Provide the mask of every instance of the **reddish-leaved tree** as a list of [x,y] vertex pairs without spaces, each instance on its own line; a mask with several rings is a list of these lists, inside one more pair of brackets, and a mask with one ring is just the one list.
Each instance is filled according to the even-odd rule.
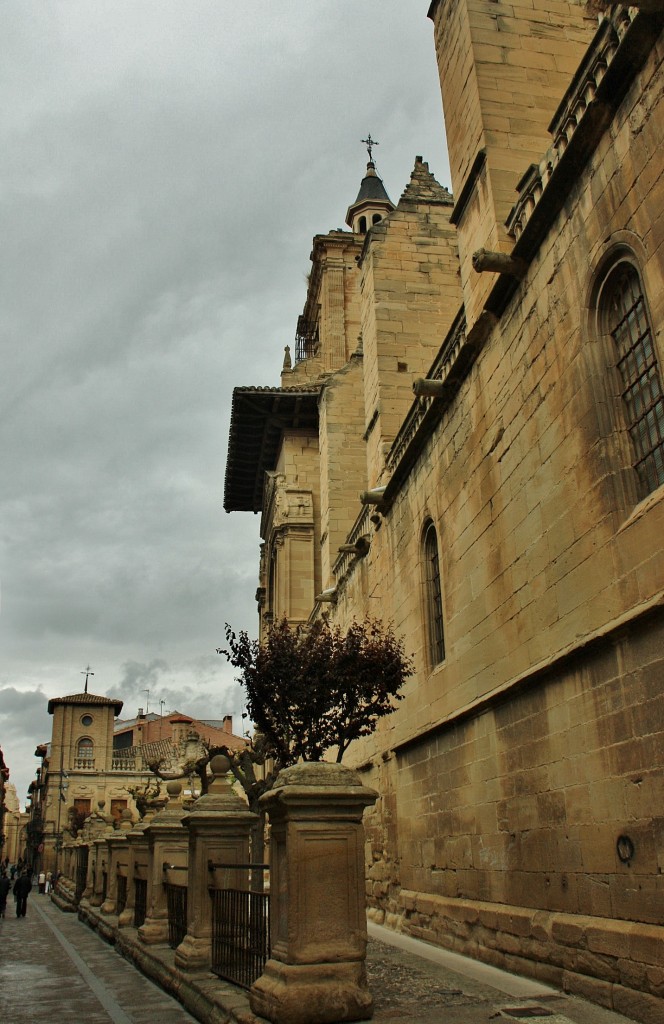
[[285,767],[300,760],[319,761],[329,749],[336,748],[336,759],[339,763],[352,741],[373,732],[379,719],[391,713],[402,696],[399,691],[413,671],[412,659],[405,654],[403,643],[390,628],[375,620],[354,621],[346,631],[320,620],[309,626],[290,627],[285,618],[272,625],[263,643],[251,639],[244,630],[237,635],[226,625],[227,649],[218,649],[239,672],[238,678],[246,693],[248,713],[262,738],[264,755],[274,760],[276,766]]

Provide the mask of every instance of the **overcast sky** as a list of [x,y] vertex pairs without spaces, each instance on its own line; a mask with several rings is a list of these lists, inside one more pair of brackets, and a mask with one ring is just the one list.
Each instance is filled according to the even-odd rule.
[[222,498],[232,387],[275,383],[303,305],[312,235],[342,226],[367,164],[361,140],[369,131],[378,140],[377,167],[394,202],[408,182],[416,154],[422,154],[441,183],[450,186],[428,0],[61,0],[4,0],[0,6],[0,424],[0,742],[22,803],[35,768],[34,745],[51,737],[47,698],[81,691],[86,664],[92,665],[91,691],[124,699],[127,718],[141,705],[209,717],[240,713],[241,697],[231,670],[216,653],[226,620],[255,634],[259,521],[248,513],[224,514]]

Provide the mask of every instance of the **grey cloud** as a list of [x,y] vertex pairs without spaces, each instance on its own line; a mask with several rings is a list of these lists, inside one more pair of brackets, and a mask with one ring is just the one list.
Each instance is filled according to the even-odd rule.
[[35,714],[41,714],[45,712],[47,699],[43,691],[20,691],[13,687],[0,688],[0,718],[16,715],[21,716],[31,716]]
[[[379,140],[378,167],[394,200],[407,183],[415,153],[423,153],[442,182],[448,184],[434,51],[425,3],[399,0],[261,0],[241,8],[227,0],[96,0],[95,4],[49,0],[3,0],[0,17],[5,58],[0,65],[0,235],[5,252],[0,299],[0,570],[2,589],[0,685],[20,693],[43,693],[43,713],[22,719],[19,707],[3,715],[3,749],[28,786],[35,744],[51,734],[46,698],[81,689],[80,669],[90,659],[98,693],[115,690],[136,710],[140,670],[172,705],[185,712],[239,713],[241,694],[228,665],[212,652],[223,642],[223,623],[255,632],[258,523],[254,516],[222,513],[222,494],[230,399],[234,385],[275,383],[302,308],[312,234],[341,226],[365,168],[361,140],[369,129]],[[135,664],[135,684],[122,666]]]

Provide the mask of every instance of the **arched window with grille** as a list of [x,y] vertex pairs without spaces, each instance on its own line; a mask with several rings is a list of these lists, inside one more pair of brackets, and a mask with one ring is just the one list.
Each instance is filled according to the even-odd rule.
[[445,660],[445,649],[442,596],[442,587],[438,541],[436,529],[432,521],[428,520],[425,526],[423,536],[423,553],[425,620],[428,659],[431,669]]
[[78,741],[76,756],[79,761],[93,762],[94,757],[94,748],[92,740],[88,738],[83,738]]
[[638,498],[642,499],[664,483],[664,397],[662,391],[662,382],[646,300],[639,273],[631,261],[622,258],[609,272],[602,287],[600,297],[600,313],[604,332],[612,337],[613,345],[613,356],[620,375],[622,403],[627,430],[631,443],[634,469],[637,478]]

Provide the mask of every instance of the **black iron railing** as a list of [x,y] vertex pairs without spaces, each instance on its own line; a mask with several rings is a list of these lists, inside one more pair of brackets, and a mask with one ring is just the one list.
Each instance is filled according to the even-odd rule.
[[304,359],[312,357],[318,354],[319,350],[319,321],[315,321],[307,320],[303,315],[298,318],[295,343],[295,362],[298,363]]
[[104,870],[102,873],[102,894],[101,892],[102,899],[102,903],[106,901],[107,896],[108,886],[108,873]]
[[126,907],[127,901],[127,877],[118,873],[117,881],[116,912],[118,916],[123,912]]
[[167,901],[168,915],[169,946],[174,949],[182,942],[187,932],[187,887],[170,883],[164,883]]
[[[211,887],[209,891],[212,901],[212,971],[221,977],[245,988],[249,988],[263,972],[265,964],[270,955],[270,903],[269,892]],[[211,873],[218,868],[248,871],[248,885],[253,881],[256,888],[256,877],[268,869],[268,865],[258,864],[214,864],[209,862],[208,867]]]
[[147,879],[134,878],[135,895],[134,904],[134,927],[138,928],[142,926],[145,920],[147,912]]

